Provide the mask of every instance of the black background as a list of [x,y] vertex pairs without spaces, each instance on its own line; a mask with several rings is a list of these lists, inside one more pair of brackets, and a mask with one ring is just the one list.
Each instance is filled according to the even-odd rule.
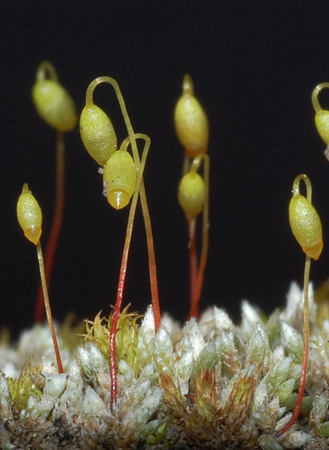
[[[38,118],[31,101],[31,90],[38,64],[49,59],[56,67],[62,84],[68,89],[81,112],[87,85],[97,76],[110,75],[120,84],[135,131],[150,134],[152,144],[145,173],[146,186],[153,224],[162,308],[181,321],[188,313],[188,262],[186,224],[176,198],[183,154],[173,129],[173,108],[180,94],[183,74],[190,73],[194,80],[196,94],[208,113],[211,131],[209,153],[211,159],[210,250],[201,307],[215,304],[224,308],[238,321],[241,300],[245,298],[269,312],[285,303],[285,297],[292,279],[302,283],[304,256],[290,232],[287,213],[293,179],[301,172],[307,173],[313,182],[313,202],[322,217],[325,247],[320,260],[312,266],[311,278],[317,285],[329,276],[328,234],[329,226],[329,165],[323,155],[324,146],[315,129],[310,95],[316,84],[329,80],[329,8],[327,2],[211,1],[144,2],[107,0],[77,2],[3,2],[0,28],[1,50],[1,149],[0,154],[1,186],[1,324],[8,324],[15,336],[21,328],[32,324],[34,304],[39,278],[35,248],[23,236],[16,219],[16,203],[23,183],[27,181],[43,209],[44,221],[42,243],[45,248],[54,205],[54,162],[55,132]],[[67,185],[65,217],[50,294],[55,317],[62,319],[71,310],[90,318],[101,309],[108,314],[114,301],[128,210],[114,212],[101,194],[102,187],[96,164],[83,149],[77,128],[66,136]],[[144,311],[150,301],[145,241],[141,215],[137,215],[129,264],[125,304],[131,301],[134,310]],[[127,135],[111,87],[103,86],[97,89],[96,102],[110,114],[120,141]],[[329,109],[329,93],[322,93],[321,103]]]

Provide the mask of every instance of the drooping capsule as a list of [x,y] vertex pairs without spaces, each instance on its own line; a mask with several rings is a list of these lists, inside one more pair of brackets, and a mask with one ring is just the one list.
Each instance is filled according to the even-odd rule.
[[[58,81],[56,72],[51,63],[45,61],[40,64],[37,74],[37,80],[32,89],[32,98],[38,113],[45,122],[57,130],[65,132],[70,131],[74,128],[77,122],[77,117],[74,103],[67,91]],[[50,73],[51,79],[46,78],[46,72]]]
[[17,215],[18,221],[27,239],[28,239],[36,245],[39,242],[42,231],[42,214],[41,209],[37,201],[30,191],[27,182],[23,186],[22,192],[18,200],[17,207]]
[[322,112],[317,112],[315,116],[315,124],[320,136],[327,145],[329,144],[329,111],[325,110],[320,111]]
[[81,138],[86,149],[92,158],[100,165],[104,166],[109,158],[117,149],[117,138],[111,121],[105,112],[94,104],[84,107],[80,117],[80,132]]
[[327,145],[329,144],[329,111],[322,109],[320,105],[318,100],[318,96],[320,92],[323,88],[329,88],[329,83],[322,83],[315,87],[312,93],[312,103],[315,110],[315,124],[320,136]]
[[[323,246],[322,233],[322,227],[320,218],[317,212],[309,200],[311,197],[311,186],[310,181],[306,175],[302,174],[295,179],[293,187],[293,195],[289,205],[289,220],[292,231],[296,239],[301,246],[304,252],[317,261],[322,251]],[[309,192],[308,199],[301,195],[299,191],[299,185],[300,180],[304,181]]]
[[190,156],[194,158],[199,154],[207,151],[209,132],[208,119],[201,105],[194,95],[194,91],[192,79],[189,75],[185,75],[183,81],[183,91],[181,96],[176,105],[174,115],[175,127],[178,137],[186,152]]
[[114,152],[106,163],[103,174],[104,192],[110,205],[116,209],[121,209],[127,205],[128,205],[129,201],[135,190],[137,175],[136,167],[132,156],[127,151],[119,150]]
[[184,175],[179,185],[178,192],[178,200],[186,215],[190,216],[190,218],[196,217],[202,210],[204,204],[206,191],[204,181],[202,177],[198,173],[194,171],[190,171],[185,175]]
[[[312,197],[312,185],[306,174],[301,174],[295,178],[293,185],[293,196],[289,205],[289,220],[292,231],[298,242],[306,254],[304,274],[303,291],[304,327],[304,339],[300,380],[297,397],[292,415],[282,428],[277,431],[276,436],[279,437],[291,429],[298,419],[300,414],[306,385],[309,353],[310,328],[309,305],[308,299],[309,293],[309,278],[310,274],[311,258],[317,260],[321,253],[323,247],[322,236],[322,228],[319,216],[311,203]],[[299,189],[300,181],[304,181],[306,188],[307,198],[301,195]]]

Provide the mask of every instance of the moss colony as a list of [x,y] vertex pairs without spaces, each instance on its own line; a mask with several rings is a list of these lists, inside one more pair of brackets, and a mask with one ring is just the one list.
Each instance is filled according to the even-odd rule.
[[[107,320],[97,315],[94,321],[86,321],[86,331],[80,343],[73,347],[68,325],[57,332],[65,372],[59,375],[48,327],[39,325],[23,333],[16,351],[2,345],[1,350],[0,409],[1,419],[0,440],[2,449],[28,448],[53,449],[64,447],[72,449],[149,448],[242,448],[272,450],[287,448],[326,449],[329,435],[328,407],[329,399],[327,382],[329,374],[329,321],[325,319],[321,331],[316,325],[317,308],[310,289],[310,308],[311,328],[307,385],[299,421],[280,438],[275,434],[290,418],[300,380],[303,349],[303,292],[294,284],[289,292],[287,306],[284,311],[275,310],[267,320],[256,308],[244,301],[242,307],[242,321],[240,326],[235,326],[225,312],[215,307],[204,312],[198,322],[193,317],[182,328],[168,316],[163,316],[159,332],[155,333],[154,317],[151,306],[143,318],[125,310],[120,316],[117,337],[118,385],[117,403],[111,408],[111,383],[108,344],[111,317]],[[29,353],[31,357],[22,369],[21,363]]]
[[[209,189],[208,124],[206,115],[194,95],[190,76],[184,76],[183,93],[175,109],[176,132],[186,152],[178,197],[187,219],[189,236],[190,282],[191,303],[189,317],[183,328],[166,314],[160,314],[152,231],[143,178],[143,172],[150,143],[149,137],[133,131],[121,92],[115,80],[108,77],[97,78],[89,85],[80,122],[81,137],[89,153],[102,168],[105,197],[116,210],[131,203],[122,258],[116,303],[110,317],[97,316],[74,328],[70,319],[54,328],[46,284],[50,277],[63,213],[64,132],[73,128],[77,120],[73,103],[65,90],[59,85],[56,72],[48,62],[40,65],[33,94],[39,115],[58,131],[57,152],[57,197],[54,220],[44,264],[40,241],[42,222],[41,209],[25,184],[17,208],[18,218],[26,237],[36,245],[44,296],[38,298],[36,309],[37,322],[44,316],[44,302],[49,326],[38,324],[22,334],[14,349],[4,334],[0,340],[0,449],[146,449],[190,448],[279,450],[284,449],[327,449],[329,436],[329,347],[329,315],[315,302],[312,288],[308,282],[311,258],[318,259],[322,249],[322,231],[320,219],[311,204],[311,184],[304,174],[296,177],[290,209],[290,222],[294,234],[307,256],[303,291],[295,283],[291,286],[285,310],[275,310],[268,318],[245,300],[242,305],[242,323],[237,327],[224,311],[216,307],[210,308],[199,317],[199,304],[208,249],[208,193]],[[152,304],[143,316],[130,312],[128,307],[121,311],[130,244],[136,208],[140,199],[147,239]],[[93,102],[93,90],[101,82],[110,83],[116,92],[128,134],[118,150],[115,133],[111,121]],[[316,123],[325,142],[329,142],[328,112],[322,111],[316,99],[324,84],[314,90],[313,101],[317,116]],[[198,256],[196,219],[200,214],[203,218],[201,252]],[[301,179],[307,184],[307,199],[298,193]],[[139,154],[137,140],[144,141],[143,153]]]

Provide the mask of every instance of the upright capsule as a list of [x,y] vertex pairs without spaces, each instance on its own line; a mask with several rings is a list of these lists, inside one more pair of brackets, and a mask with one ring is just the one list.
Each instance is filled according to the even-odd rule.
[[[306,254],[317,261],[323,249],[322,228],[320,217],[310,201],[311,197],[311,184],[309,178],[303,174],[295,178],[293,189],[293,195],[289,205],[289,220],[292,231],[296,239]],[[299,185],[300,179],[304,181],[307,187],[308,193],[308,198],[306,198],[299,193]]]
[[105,165],[103,173],[104,192],[110,205],[116,209],[121,209],[129,204],[130,199],[135,190],[137,175],[136,167],[132,156],[127,151],[119,150],[114,152]]
[[40,239],[42,231],[42,214],[41,209],[37,201],[30,191],[27,182],[23,186],[22,192],[18,200],[17,207],[17,215],[18,221],[27,239],[37,245]]
[[195,157],[199,154],[207,151],[209,132],[208,119],[201,105],[194,95],[194,89],[192,80],[189,75],[185,75],[183,81],[183,91],[181,96],[176,105],[174,115],[175,127],[178,137],[186,152],[190,157]]
[[[56,72],[52,64],[46,61],[40,64],[37,74],[37,80],[32,89],[32,98],[38,113],[45,122],[57,130],[65,132],[73,129],[77,122],[77,117],[74,103],[67,91],[58,81]],[[47,71],[51,75],[51,79],[46,78]]]

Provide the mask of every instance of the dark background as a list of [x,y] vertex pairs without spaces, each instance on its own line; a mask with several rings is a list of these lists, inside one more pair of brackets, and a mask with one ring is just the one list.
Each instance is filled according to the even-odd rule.
[[[16,202],[24,182],[28,182],[43,209],[44,219],[42,243],[45,248],[54,206],[54,164],[55,132],[38,118],[31,101],[31,90],[38,64],[43,60],[52,61],[64,86],[68,89],[81,112],[87,85],[99,75],[112,75],[120,84],[135,131],[149,134],[153,141],[145,173],[146,186],[153,223],[162,309],[181,320],[185,320],[188,310],[188,264],[186,224],[176,198],[183,153],[173,129],[173,108],[180,94],[183,74],[190,73],[194,80],[196,94],[208,113],[211,131],[209,153],[211,161],[210,228],[210,251],[201,308],[215,304],[226,309],[238,322],[241,300],[246,298],[269,313],[277,306],[283,306],[292,279],[302,283],[304,256],[289,229],[287,210],[294,176],[306,171],[313,183],[313,201],[322,218],[325,246],[321,259],[312,266],[311,278],[317,286],[329,276],[328,232],[329,228],[329,165],[323,155],[324,146],[314,127],[314,114],[310,99],[313,88],[322,81],[329,81],[329,8],[327,2],[207,1],[148,2],[107,0],[77,2],[3,2],[0,32],[1,48],[1,153],[1,324],[9,324],[14,336],[23,327],[31,325],[39,277],[35,248],[23,236],[16,219]],[[101,309],[108,314],[114,301],[128,210],[114,212],[101,194],[101,181],[96,164],[83,149],[77,129],[67,135],[66,209],[50,294],[55,317],[62,319],[71,310],[90,318]],[[143,312],[150,301],[145,240],[141,215],[137,215],[124,302]],[[127,135],[111,87],[98,87],[96,101],[110,114],[120,141]],[[329,109],[329,92],[321,95],[321,103]]]

